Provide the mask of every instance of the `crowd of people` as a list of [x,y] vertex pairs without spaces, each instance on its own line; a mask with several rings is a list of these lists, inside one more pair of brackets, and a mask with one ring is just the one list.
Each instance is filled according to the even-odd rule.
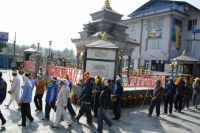
[[[103,121],[110,127],[114,126],[113,125],[112,121],[107,117],[104,110],[110,106],[108,103],[112,102],[113,111],[114,115],[113,120],[119,120],[121,116],[121,106],[120,102],[122,98],[123,90],[122,82],[121,78],[117,75],[115,85],[113,90],[111,90],[109,80],[98,76],[91,78],[88,72],[84,73],[83,83],[81,85],[81,92],[79,97],[78,104],[80,108],[77,114],[71,103],[72,81],[71,83],[69,75],[66,75],[64,79],[59,80],[55,77],[51,77],[48,83],[42,75],[37,75],[37,78],[34,79],[31,73],[26,73],[20,76],[17,71],[12,71],[13,80],[11,80],[11,88],[7,91],[8,87],[6,81],[2,77],[2,72],[0,72],[0,104],[2,104],[6,97],[7,92],[10,96],[10,100],[5,106],[7,109],[12,103],[17,105],[17,110],[21,110],[21,117],[22,121],[17,125],[22,127],[26,127],[26,119],[28,117],[30,124],[35,121],[31,114],[31,108],[30,104],[32,101],[32,97],[35,87],[35,94],[34,98],[35,110],[36,112],[40,112],[44,111],[44,117],[41,119],[45,121],[50,121],[50,113],[53,109],[55,116],[52,120],[54,124],[50,128],[59,128],[60,122],[65,119],[69,127],[75,122],[79,123],[79,119],[81,118],[83,114],[86,114],[87,122],[88,125],[93,125],[93,117],[97,117],[97,127],[95,132],[102,133],[103,129]],[[0,111],[0,118],[3,126],[6,122],[6,120]],[[45,107],[43,110],[43,96],[46,91]]]
[[172,115],[173,109],[174,106],[174,112],[178,112],[180,113],[185,107],[188,109],[190,109],[190,102],[192,99],[192,104],[193,104],[195,108],[197,108],[200,101],[200,79],[198,78],[194,79],[194,82],[193,79],[190,77],[184,77],[186,78],[181,77],[177,78],[176,81],[171,77],[170,77],[164,88],[161,86],[161,82],[159,79],[156,83],[156,86],[153,93],[153,98],[152,98],[149,110],[149,112],[148,116],[151,117],[153,112],[154,107],[156,107],[156,116],[159,117],[160,115],[160,107],[163,102],[164,104],[164,113],[162,114],[167,114]]
[[[55,115],[55,119],[52,119],[53,123],[52,128],[59,128],[61,120],[66,120],[67,125],[70,126],[75,122],[79,123],[80,118],[85,114],[87,119],[87,124],[91,126],[93,123],[93,118],[97,118],[97,127],[95,132],[102,133],[103,129],[103,123],[105,122],[109,127],[113,127],[113,122],[106,116],[105,109],[112,107],[114,116],[112,119],[115,120],[119,120],[121,117],[121,101],[123,93],[123,85],[122,80],[119,75],[116,77],[114,86],[111,89],[109,80],[96,76],[95,78],[91,78],[88,72],[84,72],[84,76],[81,86],[81,90],[78,102],[80,108],[78,112],[73,108],[71,101],[72,83],[68,74],[64,79],[60,79],[60,80],[55,77],[51,77],[48,83],[42,75],[37,75],[37,78],[33,78],[31,73],[26,73],[20,76],[17,71],[12,71],[13,80],[11,80],[11,86],[9,90],[7,90],[8,87],[6,81],[2,77],[2,72],[0,72],[0,104],[2,104],[6,97],[7,92],[10,96],[10,100],[4,107],[9,108],[12,103],[17,106],[17,110],[21,110],[21,117],[22,121],[17,125],[22,127],[26,127],[26,118],[28,118],[30,123],[34,122],[34,119],[31,114],[31,108],[30,104],[32,101],[32,96],[35,88],[34,102],[35,106],[35,111],[40,112],[44,111],[44,117],[41,119],[45,121],[50,121],[50,113],[52,109]],[[148,116],[151,117],[155,106],[156,108],[156,116],[159,117],[161,104],[164,103],[164,110],[163,114],[167,114],[172,115],[173,111],[173,106],[175,112],[181,112],[185,108],[189,109],[191,99],[195,108],[197,108],[200,101],[200,79],[198,78],[194,79],[194,81],[189,77],[180,77],[175,80],[171,76],[163,88],[160,80],[157,80],[150,106]],[[7,122],[0,110],[0,118],[3,126]],[[45,108],[43,110],[43,97],[46,92],[45,104]],[[112,103],[111,105],[108,103]]]

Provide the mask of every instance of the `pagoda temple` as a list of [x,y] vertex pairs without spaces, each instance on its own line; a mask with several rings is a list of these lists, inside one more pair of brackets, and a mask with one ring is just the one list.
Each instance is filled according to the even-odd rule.
[[80,56],[85,50],[85,45],[101,40],[108,41],[116,45],[119,49],[118,54],[119,52],[120,57],[123,57],[124,55],[128,56],[128,66],[130,66],[131,57],[133,49],[140,44],[128,37],[128,34],[126,34],[126,29],[129,28],[125,25],[120,23],[123,15],[120,14],[113,10],[111,6],[110,7],[110,2],[109,0],[105,0],[104,7],[100,10],[91,14],[90,14],[92,18],[92,22],[88,22],[90,23],[84,25],[83,30],[84,31],[79,32],[80,36],[80,38],[72,39],[72,42],[76,45],[77,53],[77,66],[81,65],[80,64]]

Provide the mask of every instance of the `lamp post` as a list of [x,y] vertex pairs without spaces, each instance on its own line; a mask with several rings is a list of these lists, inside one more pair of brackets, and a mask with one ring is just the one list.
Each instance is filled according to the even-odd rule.
[[39,62],[39,53],[40,43],[38,43],[37,46],[37,51],[35,52],[36,56],[35,54],[36,59],[35,68],[35,77],[37,77],[37,73],[39,72],[39,65],[40,67]]
[[48,75],[48,65],[50,65],[52,57],[51,49],[52,41],[50,39],[49,44],[49,48],[47,58],[46,71],[46,78]]

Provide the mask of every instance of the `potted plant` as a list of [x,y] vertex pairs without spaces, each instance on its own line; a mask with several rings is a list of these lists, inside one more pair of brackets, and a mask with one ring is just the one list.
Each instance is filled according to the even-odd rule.
[[71,99],[71,100],[73,104],[77,104],[78,99],[76,94],[74,90],[72,90]]

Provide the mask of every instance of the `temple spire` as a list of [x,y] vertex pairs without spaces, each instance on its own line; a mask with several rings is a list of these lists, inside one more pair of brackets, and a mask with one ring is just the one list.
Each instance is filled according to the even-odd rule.
[[102,35],[101,39],[104,41],[107,41],[108,37],[105,31]]
[[109,9],[113,10],[112,9],[110,5],[110,0],[105,0],[104,4],[104,8]]

